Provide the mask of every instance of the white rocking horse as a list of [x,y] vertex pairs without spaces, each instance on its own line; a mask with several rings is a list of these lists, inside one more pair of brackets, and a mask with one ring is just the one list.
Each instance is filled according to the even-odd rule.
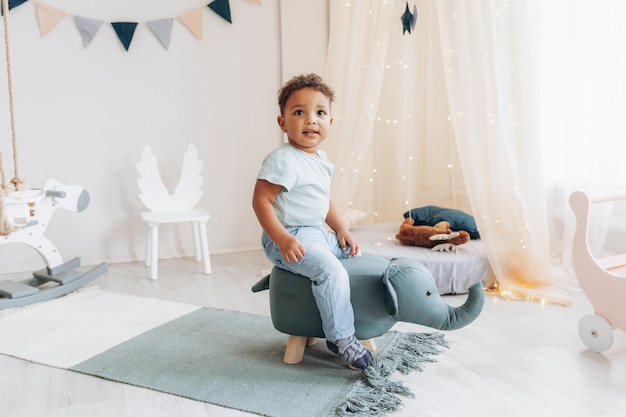
[[[66,294],[79,288],[106,272],[107,268],[106,264],[102,263],[85,272],[75,270],[80,264],[80,258],[75,258],[65,263],[56,247],[44,234],[54,211],[60,209],[76,212],[82,211],[89,205],[89,195],[83,187],[72,185],[64,185],[52,179],[47,181],[43,189],[36,189],[25,191],[15,191],[4,197],[4,219],[14,230],[10,233],[0,237],[0,244],[17,243],[29,246],[36,250],[46,262],[46,268],[33,273],[33,278],[24,281],[0,280],[0,309],[13,308],[51,299]],[[52,287],[49,283],[56,283]]]
[[6,180],[1,149],[0,150],[0,245],[10,243],[21,243],[34,248],[44,259],[47,266],[41,270],[34,272],[32,278],[22,281],[0,280],[0,309],[13,308],[58,297],[77,289],[106,272],[107,266],[102,263],[85,272],[75,270],[80,266],[80,259],[76,258],[64,263],[60,254],[56,247],[44,234],[53,212],[58,208],[79,212],[85,209],[89,203],[89,195],[84,188],[74,185],[65,185],[51,179],[40,189],[21,191],[22,181],[18,172],[18,165],[13,93],[8,22],[8,0],[2,0],[5,40],[7,72],[9,88],[9,101],[11,117],[11,128],[13,143],[14,177],[9,184]]
[[45,230],[49,223],[53,213],[57,209],[63,209],[74,212],[81,212],[89,205],[89,194],[83,187],[72,185],[64,185],[52,179],[46,182],[43,188],[24,191],[16,191],[5,197],[5,217],[7,217],[8,223],[18,229],[6,236],[0,237],[0,245],[7,243],[21,243],[32,247],[44,258],[49,268],[54,268],[64,263],[55,245],[44,235]]

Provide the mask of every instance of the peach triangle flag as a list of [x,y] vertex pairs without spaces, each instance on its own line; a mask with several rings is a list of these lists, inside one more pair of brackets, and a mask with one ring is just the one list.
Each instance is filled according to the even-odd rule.
[[261,0],[252,0],[250,1],[259,5],[261,5]]
[[63,18],[67,14],[60,10],[44,4],[38,1],[35,2],[35,3],[41,37],[45,37]]
[[196,38],[200,40],[202,39],[202,9],[198,9],[188,13],[178,16],[178,20],[186,27],[187,27]]

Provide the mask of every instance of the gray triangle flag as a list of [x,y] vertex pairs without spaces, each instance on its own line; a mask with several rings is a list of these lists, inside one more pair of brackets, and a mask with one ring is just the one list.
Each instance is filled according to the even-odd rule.
[[151,29],[165,48],[166,49],[170,48],[169,47],[172,29],[174,18],[169,18],[165,19],[156,20],[148,22],[148,24]]
[[75,14],[74,19],[75,23],[77,26],[83,42],[83,46],[86,47],[90,44],[93,38],[104,21],[102,21],[84,17],[76,16]]

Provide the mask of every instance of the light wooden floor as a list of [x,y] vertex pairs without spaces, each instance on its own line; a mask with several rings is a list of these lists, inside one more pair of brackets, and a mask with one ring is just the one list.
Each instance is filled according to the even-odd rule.
[[[390,417],[419,416],[428,417],[555,416],[605,417],[626,416],[626,336],[622,330],[614,330],[615,340],[613,347],[602,355],[588,351],[579,339],[577,328],[580,317],[593,311],[582,292],[570,293],[574,303],[569,307],[527,302],[514,302],[488,296],[482,315],[468,327],[446,334],[452,346],[422,371],[405,376],[397,374],[415,393],[416,399],[406,398],[404,409],[391,413]],[[56,417],[101,416],[122,417],[167,416],[245,416],[249,414],[66,371],[55,369],[0,355],[0,417]],[[200,305],[269,315],[267,292],[254,294],[249,289],[260,277],[261,271],[270,267],[261,251],[212,255],[213,274],[208,277],[201,274],[201,266],[190,259],[161,260],[158,282],[148,280],[149,272],[141,263],[110,265],[107,273],[92,284],[103,289]],[[395,329],[409,331],[425,331],[423,327],[401,323]],[[459,305],[466,297],[446,297],[451,304]]]

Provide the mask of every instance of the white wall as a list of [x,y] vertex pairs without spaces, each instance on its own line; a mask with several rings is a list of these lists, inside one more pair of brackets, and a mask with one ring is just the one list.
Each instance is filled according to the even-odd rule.
[[315,72],[323,77],[325,73],[329,26],[328,17],[328,5],[327,0],[282,0],[281,5],[281,48],[282,54],[281,64],[284,82],[294,75]]
[[[48,178],[84,186],[91,195],[91,205],[82,213],[56,212],[46,234],[66,259],[79,255],[85,265],[122,262],[144,259],[145,227],[139,217],[142,206],[138,198],[136,165],[143,145],[149,144],[157,155],[165,181],[171,188],[177,182],[183,152],[188,143],[195,143],[204,162],[204,195],[200,204],[209,210],[212,217],[208,224],[209,244],[212,253],[259,248],[260,230],[251,208],[251,195],[256,174],[264,156],[282,141],[276,122],[276,93],[282,81],[280,47],[280,5],[278,0],[263,0],[260,6],[251,1],[230,0],[233,25],[229,24],[205,6],[209,2],[197,0],[111,0],[103,2],[86,2],[82,0],[42,0],[46,4],[69,13],[45,38],[40,37],[35,10],[35,1],[31,0],[10,12],[10,20],[20,172],[28,188],[41,187]],[[169,51],[163,48],[146,24],[150,20],[173,17],[203,7],[203,40],[198,40],[179,22],[175,20]],[[32,249],[15,245],[0,245],[0,273],[32,269],[41,259]],[[188,229],[165,226],[161,232],[161,257],[187,256],[193,253]],[[11,145],[5,74],[0,68],[0,142],[4,155],[5,170],[12,176]],[[73,20],[73,14],[105,21],[89,48],[84,48]],[[124,50],[110,25],[110,21],[139,21],[129,52]],[[302,46],[302,57],[312,58]],[[306,3],[301,0],[287,4]]]

